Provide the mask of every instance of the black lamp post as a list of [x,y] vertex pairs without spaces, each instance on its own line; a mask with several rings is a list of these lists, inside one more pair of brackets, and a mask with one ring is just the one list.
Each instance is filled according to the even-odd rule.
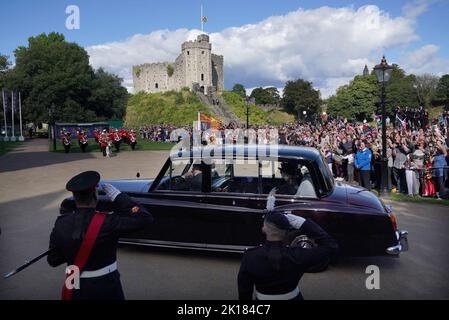
[[246,129],[250,128],[249,127],[249,97],[246,97]]
[[381,98],[382,118],[382,146],[381,169],[381,175],[380,194],[385,194],[389,192],[388,185],[388,160],[387,156],[386,135],[386,120],[385,97],[385,83],[390,80],[393,68],[393,67],[388,64],[384,55],[380,64],[375,66],[374,69],[378,82],[382,84]]
[[251,102],[251,104],[255,103],[255,99],[250,97],[246,97],[246,125],[246,129],[249,129],[249,105]]

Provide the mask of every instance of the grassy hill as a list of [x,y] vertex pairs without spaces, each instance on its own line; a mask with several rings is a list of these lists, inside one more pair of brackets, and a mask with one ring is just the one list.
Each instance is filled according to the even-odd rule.
[[[190,124],[197,119],[197,111],[210,115],[210,112],[206,106],[202,104],[194,93],[188,90],[183,90],[179,92],[172,91],[161,93],[145,93],[141,92],[130,96],[127,106],[125,124],[126,127],[137,128],[147,124],[164,124],[185,125]],[[250,117],[250,124],[279,124],[294,121],[294,116],[278,110],[269,111],[265,111],[254,105],[250,105],[249,109]],[[242,123],[246,123],[246,103],[240,96],[232,92],[224,92],[223,97],[233,113],[242,120]]]
[[[266,124],[272,124],[276,125],[295,121],[294,116],[285,112],[279,110],[265,111],[255,105],[249,105],[249,120],[250,124],[257,124],[261,125]],[[246,123],[246,102],[237,94],[233,92],[223,92],[223,97],[225,101],[228,105],[233,113],[242,120],[243,123]]]
[[145,93],[141,92],[131,96],[128,102],[126,113],[125,126],[136,128],[146,124],[164,124],[185,125],[190,124],[197,119],[197,111],[209,114],[208,109],[199,100],[195,94],[187,90],[183,90],[179,92],[172,91],[161,93]]

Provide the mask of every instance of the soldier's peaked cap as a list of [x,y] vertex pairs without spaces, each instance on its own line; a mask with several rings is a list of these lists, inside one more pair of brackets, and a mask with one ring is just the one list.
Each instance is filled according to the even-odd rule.
[[291,226],[286,216],[283,214],[275,212],[270,212],[265,215],[265,222],[273,225],[277,228],[283,230],[288,230],[292,227]]
[[100,174],[95,171],[85,171],[73,177],[67,182],[66,187],[67,190],[76,193],[94,191],[97,185],[100,180]]

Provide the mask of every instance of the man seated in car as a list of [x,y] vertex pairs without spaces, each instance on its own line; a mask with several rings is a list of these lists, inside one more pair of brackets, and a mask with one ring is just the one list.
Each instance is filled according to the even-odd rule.
[[203,175],[202,168],[201,164],[193,164],[191,171],[188,172],[184,177],[188,186],[189,191],[201,191],[202,185],[202,179]]
[[202,168],[201,164],[193,164],[192,169],[182,176],[176,177],[172,180],[172,185],[171,189],[179,191],[201,191],[202,187]]

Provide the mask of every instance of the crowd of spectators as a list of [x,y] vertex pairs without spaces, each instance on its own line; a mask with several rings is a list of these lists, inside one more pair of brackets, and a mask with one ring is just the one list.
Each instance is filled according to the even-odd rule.
[[[415,109],[395,108],[394,122],[387,118],[387,148],[386,157],[388,161],[388,189],[412,196],[421,196],[441,198],[449,186],[449,158],[448,154],[449,138],[448,126],[449,118],[449,111],[444,112],[434,119],[429,119],[427,112],[420,107]],[[251,126],[257,133],[261,128],[266,130],[266,136],[257,136],[257,143],[270,143],[270,129],[277,129],[279,144],[306,146],[317,148],[322,154],[336,180],[346,181],[350,184],[357,183],[368,189],[380,187],[381,172],[382,142],[381,120],[378,116],[374,121],[369,123],[365,120],[361,122],[351,121],[342,118],[332,119],[326,116],[317,121],[303,121],[276,126]],[[191,135],[192,126],[154,125],[141,127],[140,132],[142,138],[163,142],[173,143],[188,136],[180,137],[179,132],[174,130],[182,128]],[[218,136],[211,135],[205,138],[209,144],[219,144],[225,142],[224,129],[236,129],[236,125],[222,126]]]

